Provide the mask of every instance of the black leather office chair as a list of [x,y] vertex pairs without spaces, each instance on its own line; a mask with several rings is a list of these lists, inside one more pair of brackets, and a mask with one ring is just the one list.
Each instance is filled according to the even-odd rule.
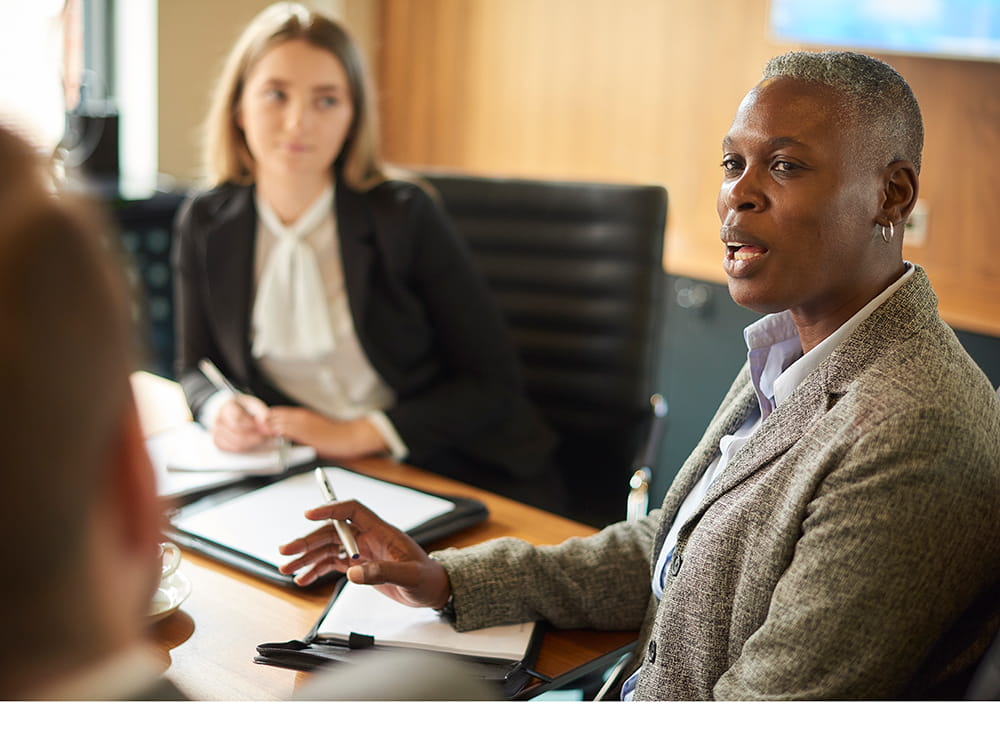
[[117,200],[110,203],[124,250],[129,257],[136,280],[133,284],[140,333],[142,356],[141,366],[165,377],[174,378],[174,315],[172,277],[170,258],[173,219],[184,198],[184,194],[159,192],[149,198],[129,201]]
[[560,436],[557,460],[571,498],[565,513],[573,518],[600,526],[625,518],[629,478],[637,468],[637,453],[648,457],[657,449],[645,447],[656,411],[660,424],[666,407],[661,398],[655,406],[649,401],[653,391],[665,276],[661,264],[668,195],[663,187],[499,179],[423,171],[484,273],[505,316],[522,364],[527,393]]

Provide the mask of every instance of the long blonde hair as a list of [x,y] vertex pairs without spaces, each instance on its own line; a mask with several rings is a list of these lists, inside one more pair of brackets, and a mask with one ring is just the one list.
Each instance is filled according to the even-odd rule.
[[237,124],[237,112],[248,74],[259,59],[273,47],[289,40],[303,40],[334,55],[343,66],[347,76],[354,112],[352,122],[343,146],[333,164],[332,173],[354,190],[364,191],[388,178],[380,158],[378,148],[377,116],[368,76],[361,53],[344,28],[336,22],[297,3],[279,2],[266,8],[251,21],[230,52],[216,85],[204,130],[204,172],[207,183],[212,186],[228,183],[247,185],[255,182],[255,165],[243,132]]

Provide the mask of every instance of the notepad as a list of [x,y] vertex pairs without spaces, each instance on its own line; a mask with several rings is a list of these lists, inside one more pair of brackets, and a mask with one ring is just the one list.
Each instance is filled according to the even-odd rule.
[[[311,470],[268,485],[204,510],[176,518],[173,522],[174,527],[276,566],[287,563],[290,558],[279,553],[277,548],[320,527],[323,523],[307,520],[303,511],[327,503]],[[340,500],[355,499],[375,512],[385,521],[404,531],[408,531],[455,509],[453,501],[336,467],[326,467],[325,472]]]
[[375,646],[422,649],[500,661],[518,661],[525,657],[532,637],[534,622],[492,627],[464,632],[457,632],[452,624],[432,609],[408,607],[397,602],[377,591],[374,587],[346,582],[317,628],[317,638],[347,641],[351,633],[372,636]]
[[[236,482],[248,476],[275,475],[282,473],[278,449],[272,446],[248,453],[233,453],[220,450],[214,445],[211,434],[198,423],[188,422],[147,440],[147,447],[156,473],[158,493],[162,496],[179,496],[205,489]],[[317,459],[315,449],[305,446],[293,446],[288,449],[287,468],[302,465]]]

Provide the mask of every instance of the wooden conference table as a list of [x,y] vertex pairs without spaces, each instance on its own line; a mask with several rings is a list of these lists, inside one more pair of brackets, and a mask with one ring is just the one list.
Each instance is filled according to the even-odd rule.
[[[309,674],[252,663],[258,643],[288,640],[306,636],[328,600],[332,586],[300,589],[280,587],[186,550],[181,570],[192,583],[192,592],[178,611],[151,626],[152,639],[167,667],[165,675],[195,700],[275,700],[288,698]],[[596,529],[464,484],[382,458],[362,458],[345,464],[361,473],[443,494],[477,498],[490,510],[488,520],[429,546],[433,549],[467,546],[500,536],[515,536],[536,544],[556,544],[571,536],[594,534]],[[575,630],[550,630],[545,636],[535,670],[555,680],[547,685],[535,680],[522,695],[523,699],[562,685],[601,666],[607,667],[635,641],[636,633]],[[191,418],[176,384],[142,371],[133,375],[132,382],[146,436]]]

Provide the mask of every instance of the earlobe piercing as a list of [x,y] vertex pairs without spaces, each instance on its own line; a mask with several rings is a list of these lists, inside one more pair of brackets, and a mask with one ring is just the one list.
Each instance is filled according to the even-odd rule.
[[881,235],[883,239],[886,243],[890,243],[894,236],[894,225],[890,220],[887,225],[881,225]]

